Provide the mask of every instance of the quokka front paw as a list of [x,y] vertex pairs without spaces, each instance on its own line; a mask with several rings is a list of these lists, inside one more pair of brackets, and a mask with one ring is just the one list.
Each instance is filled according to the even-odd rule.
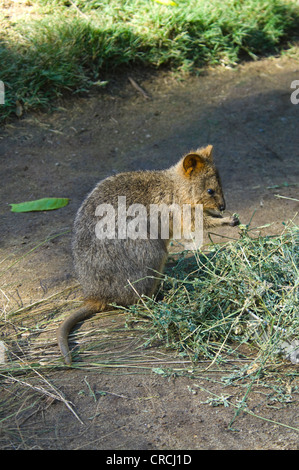
[[229,221],[229,225],[233,227],[234,226],[236,226],[240,224],[240,222],[238,216],[234,214],[234,215],[230,217]]

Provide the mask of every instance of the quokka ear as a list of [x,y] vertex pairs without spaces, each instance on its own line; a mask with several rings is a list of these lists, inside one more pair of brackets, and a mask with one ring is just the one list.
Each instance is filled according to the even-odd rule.
[[212,160],[213,158],[213,145],[208,145],[207,147],[198,149],[197,152],[201,155],[207,159]]
[[192,173],[202,171],[205,165],[205,159],[200,155],[196,153],[188,153],[183,159],[183,168],[185,176],[190,176]]

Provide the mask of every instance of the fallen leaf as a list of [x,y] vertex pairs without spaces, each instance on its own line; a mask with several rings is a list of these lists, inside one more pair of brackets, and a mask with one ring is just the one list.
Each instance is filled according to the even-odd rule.
[[53,210],[64,207],[68,204],[69,200],[68,198],[44,198],[37,200],[24,202],[16,204],[11,204],[11,212],[23,212],[40,211],[44,211]]
[[156,3],[159,3],[165,5],[177,6],[177,3],[171,0],[155,0]]

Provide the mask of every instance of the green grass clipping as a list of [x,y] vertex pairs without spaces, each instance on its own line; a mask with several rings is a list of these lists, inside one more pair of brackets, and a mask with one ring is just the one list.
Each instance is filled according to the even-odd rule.
[[23,212],[42,211],[46,211],[58,209],[63,207],[67,205],[70,199],[66,198],[42,198],[42,199],[31,201],[24,202],[16,204],[10,204],[11,208],[11,212],[16,212],[18,213]]

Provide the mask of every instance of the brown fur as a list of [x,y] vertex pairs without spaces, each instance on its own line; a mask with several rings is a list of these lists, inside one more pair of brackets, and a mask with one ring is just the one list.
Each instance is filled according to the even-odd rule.
[[[88,303],[63,322],[58,331],[58,343],[66,363],[71,365],[71,357],[68,346],[68,334],[76,323],[99,311],[103,311],[111,302],[125,306],[136,303],[140,295],[152,296],[160,282],[156,272],[162,272],[167,258],[169,240],[159,239],[98,239],[95,234],[95,228],[98,218],[94,215],[98,204],[108,203],[117,208],[118,196],[126,196],[127,207],[136,203],[141,204],[149,210],[150,204],[192,204],[190,205],[203,204],[204,216],[204,228],[226,225],[234,226],[239,223],[235,217],[222,217],[221,212],[226,208],[219,175],[214,165],[212,155],[212,145],[186,154],[177,164],[167,170],[157,171],[141,171],[122,173],[109,177],[99,183],[82,204],[77,214],[74,225],[73,252],[75,269]],[[208,189],[215,191],[212,195],[208,193]]]

